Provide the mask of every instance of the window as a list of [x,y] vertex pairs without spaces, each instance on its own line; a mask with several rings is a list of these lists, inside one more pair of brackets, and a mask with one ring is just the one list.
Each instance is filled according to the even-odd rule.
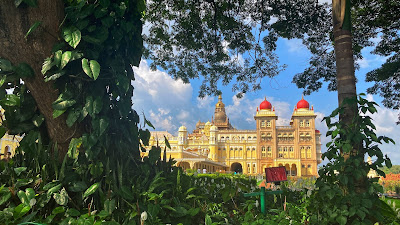
[[283,158],[288,158],[288,147],[284,147],[283,149],[284,153],[283,154]]
[[304,127],[304,121],[302,120],[300,120],[300,127]]
[[263,127],[263,129],[266,125],[265,121],[263,121],[265,120],[261,121],[261,127]]
[[252,151],[255,151],[255,148],[253,146]]
[[306,120],[306,125],[305,123],[306,127],[310,127],[310,121],[308,120]]
[[272,151],[270,146],[268,146],[267,149],[267,157],[271,158],[272,156]]
[[250,151],[250,148],[248,146],[247,151]]
[[254,135],[253,140],[256,140],[258,138],[255,136]]
[[311,158],[311,147],[307,147],[307,158]]
[[271,127],[271,121],[269,119],[267,122],[267,127]]
[[262,146],[261,149],[262,157],[265,158],[266,156],[266,150],[265,146]]
[[247,163],[247,173],[250,174],[251,172],[251,164],[249,163]]
[[301,154],[301,158],[306,158],[306,154],[305,156],[306,152],[305,154],[305,149],[306,148],[302,147],[300,149]]
[[256,165],[257,164],[253,163],[253,173],[256,173]]
[[289,156],[290,158],[294,158],[294,151],[293,147],[289,147]]

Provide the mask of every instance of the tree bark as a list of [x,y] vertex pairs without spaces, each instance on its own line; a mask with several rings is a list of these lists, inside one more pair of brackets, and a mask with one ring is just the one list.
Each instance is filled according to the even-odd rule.
[[333,16],[334,48],[336,60],[336,75],[339,107],[345,106],[345,113],[340,115],[340,120],[346,124],[350,124],[353,118],[357,113],[357,105],[349,106],[343,105],[343,100],[347,98],[355,98],[357,95],[356,89],[355,74],[352,46],[352,41],[350,17],[350,0],[332,0],[333,11],[332,9]]
[[[52,82],[45,82],[44,77],[41,73],[41,68],[45,58],[49,57],[52,53],[51,51],[54,44],[59,41],[60,25],[64,18],[64,5],[62,0],[40,0],[37,7],[15,7],[14,1],[6,0],[1,0],[0,7],[0,57],[9,60],[15,65],[23,62],[29,64],[33,69],[35,73],[34,77],[24,79],[24,82],[37,103],[37,107],[44,116],[49,136],[52,142],[58,144],[58,149],[62,157],[67,153],[70,138],[77,136],[76,127],[69,128],[66,124],[66,114],[54,119],[53,115],[52,103],[56,100],[59,94],[58,90],[54,89]],[[42,22],[39,27],[25,39],[25,34],[36,21]]]

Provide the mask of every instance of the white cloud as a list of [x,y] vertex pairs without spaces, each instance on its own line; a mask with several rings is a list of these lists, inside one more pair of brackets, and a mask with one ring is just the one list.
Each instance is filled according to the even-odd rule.
[[302,44],[302,40],[300,39],[283,39],[284,41],[284,43],[287,48],[288,52],[293,53],[301,53],[307,50],[305,46]]
[[[262,98],[250,99],[245,95],[239,99],[234,95],[232,98],[233,105],[226,105],[226,111],[232,125],[239,129],[255,129],[256,127],[254,116],[259,105],[264,99]],[[289,125],[292,112],[291,109],[292,109],[289,103],[276,100],[271,97],[267,97],[267,100],[271,103],[274,108],[275,106],[276,115],[278,116],[277,125],[280,126],[285,126]]]
[[[394,110],[382,107],[377,107],[378,112],[374,114],[370,115],[373,120],[373,122],[376,127],[376,131],[377,136],[386,136],[392,138],[396,143],[396,145],[383,143],[380,147],[383,153],[388,155],[391,160],[393,164],[400,164],[400,150],[398,146],[400,142],[400,130],[396,122],[398,119],[398,113],[400,112]],[[372,95],[367,95],[367,99],[371,101],[374,100]]]

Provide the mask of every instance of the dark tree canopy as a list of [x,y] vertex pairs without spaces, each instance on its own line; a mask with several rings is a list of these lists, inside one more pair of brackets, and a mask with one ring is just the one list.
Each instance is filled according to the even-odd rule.
[[[310,36],[326,32],[318,28],[324,23],[330,23],[330,16],[326,9],[327,5],[319,5],[317,1],[309,0],[293,1],[245,1],[241,0],[233,1],[195,1],[167,0],[148,2],[148,13],[145,18],[149,31],[149,35],[144,37],[147,49],[145,56],[152,60],[152,68],[159,66],[166,70],[175,78],[180,78],[186,83],[191,79],[200,77],[204,78],[201,88],[200,96],[207,94],[215,94],[219,92],[217,85],[219,80],[225,85],[234,80],[233,89],[241,94],[251,90],[260,89],[260,82],[263,77],[275,77],[285,66],[278,64],[278,59],[275,53],[277,37],[294,38],[301,38],[306,34]],[[323,28],[328,29],[330,25],[326,24]]]

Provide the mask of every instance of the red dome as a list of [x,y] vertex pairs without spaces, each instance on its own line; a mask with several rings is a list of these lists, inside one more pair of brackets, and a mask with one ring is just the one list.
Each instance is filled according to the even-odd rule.
[[302,96],[302,98],[297,104],[297,109],[301,109],[304,108],[309,109],[309,104]]
[[269,102],[265,99],[260,105],[260,110],[266,110],[264,109],[271,110],[272,108],[272,106],[270,102]]
[[320,133],[320,131],[319,130],[315,130],[315,133]]

